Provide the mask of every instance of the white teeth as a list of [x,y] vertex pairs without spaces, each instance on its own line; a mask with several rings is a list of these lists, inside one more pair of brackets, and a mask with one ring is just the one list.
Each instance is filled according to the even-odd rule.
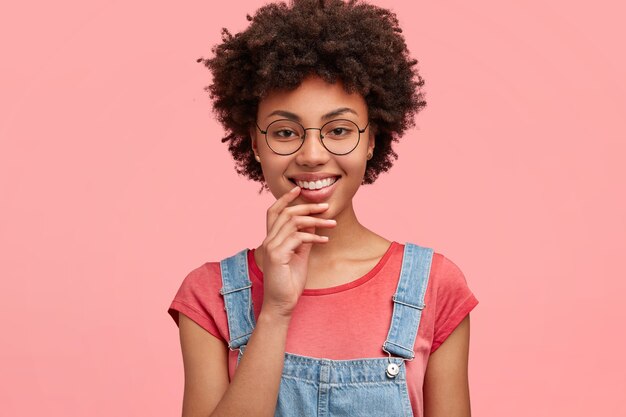
[[327,187],[331,185],[335,182],[337,178],[326,178],[326,179],[314,181],[296,181],[297,185],[301,187],[306,189],[313,190],[319,189]]

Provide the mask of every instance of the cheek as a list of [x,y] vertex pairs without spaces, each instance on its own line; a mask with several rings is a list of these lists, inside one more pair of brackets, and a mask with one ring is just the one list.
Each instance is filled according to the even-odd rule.
[[288,181],[285,176],[289,162],[279,158],[275,158],[274,155],[267,155],[261,156],[262,160],[261,166],[263,174],[272,194],[280,193],[284,192],[285,185]]
[[347,171],[352,175],[361,177],[364,175],[367,164],[367,161],[365,157],[361,158],[359,157],[346,162],[345,166]]
[[365,159],[361,160],[359,159],[355,159],[351,161],[347,161],[343,164],[343,168],[348,176],[346,179],[349,180],[349,185],[350,193],[356,192],[362,183],[363,178],[365,173],[366,165]]
[[277,175],[278,177],[280,174],[277,170],[275,165],[271,164],[268,160],[268,163],[264,163],[262,166],[263,173],[266,181],[269,185],[274,184],[278,181]]

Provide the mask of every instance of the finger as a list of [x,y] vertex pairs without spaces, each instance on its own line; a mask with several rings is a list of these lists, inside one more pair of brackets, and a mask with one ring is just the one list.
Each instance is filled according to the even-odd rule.
[[285,208],[278,216],[267,233],[268,238],[275,236],[276,232],[288,221],[292,218],[297,216],[301,217],[307,215],[311,218],[315,218],[320,219],[317,217],[312,217],[313,214],[317,214],[326,211],[328,208],[328,203],[320,203],[318,204],[304,204]]
[[285,207],[281,212],[292,215],[304,215],[312,213],[318,213],[328,209],[329,205],[328,203],[307,203],[305,204],[300,204],[292,206]]
[[306,216],[293,216],[279,228],[272,231],[275,234],[272,236],[268,236],[268,243],[275,241],[280,242],[286,240],[290,234],[297,233],[306,228],[305,232],[310,232],[311,235],[317,227],[331,228],[336,226],[336,221],[331,219],[323,219]]
[[266,221],[268,233],[279,214],[287,207],[289,203],[296,199],[299,194],[301,189],[299,186],[295,186],[289,191],[284,194],[280,197],[268,208],[267,213],[267,217]]
[[327,236],[322,236],[311,233],[301,232],[294,232],[287,236],[287,238],[281,241],[275,240],[268,248],[269,252],[274,252],[273,259],[282,259],[284,263],[288,263],[291,258],[290,253],[292,252],[297,253],[302,244],[325,243],[329,240]]

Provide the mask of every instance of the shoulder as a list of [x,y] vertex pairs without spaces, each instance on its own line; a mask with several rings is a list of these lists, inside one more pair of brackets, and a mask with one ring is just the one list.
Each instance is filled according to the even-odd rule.
[[182,313],[190,318],[206,330],[216,336],[222,336],[219,326],[222,319],[224,303],[220,291],[222,285],[221,281],[220,266],[220,262],[207,262],[193,269],[186,275],[179,287],[168,309],[168,312],[175,322],[177,326],[180,326],[179,317],[179,313]]
[[432,261],[429,286],[431,293],[430,302],[434,305],[430,306],[434,311],[434,332],[431,353],[437,349],[478,303],[478,300],[470,288],[465,275],[459,266],[445,255],[435,252]]
[[[422,250],[422,254],[426,253],[426,250],[432,251],[432,255],[429,276],[429,287],[433,290],[454,289],[468,284],[464,274],[459,266],[443,254],[431,248],[423,246],[419,246],[419,249]],[[399,253],[406,248],[406,244],[400,244],[398,248]]]
[[220,262],[207,262],[193,269],[185,276],[177,293],[176,298],[182,297],[182,299],[187,299],[188,297],[193,295],[212,294],[216,288],[221,288],[221,283]]
[[434,287],[439,291],[457,291],[467,286],[467,280],[464,273],[458,265],[449,258],[441,253],[437,252],[434,252],[431,267],[431,271],[430,276],[436,286]]

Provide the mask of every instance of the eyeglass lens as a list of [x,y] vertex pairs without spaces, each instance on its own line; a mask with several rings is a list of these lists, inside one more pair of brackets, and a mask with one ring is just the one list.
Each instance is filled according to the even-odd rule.
[[[305,132],[319,129],[306,129],[300,124],[292,120],[278,120],[271,123],[266,130],[266,134],[268,145],[274,152],[287,155],[296,152],[302,144],[305,137]],[[351,152],[358,144],[360,133],[357,125],[350,120],[338,119],[324,124],[320,130],[323,144],[329,152],[336,154],[345,154]]]

